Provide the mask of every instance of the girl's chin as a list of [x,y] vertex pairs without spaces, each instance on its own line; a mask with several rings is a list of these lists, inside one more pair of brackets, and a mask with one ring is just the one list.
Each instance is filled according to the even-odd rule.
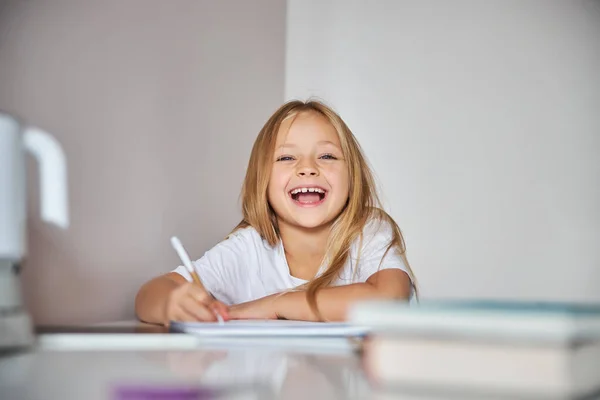
[[330,227],[333,222],[335,218],[329,215],[318,215],[312,216],[292,214],[286,219],[286,223],[291,226],[298,228],[309,230],[316,229],[320,229]]

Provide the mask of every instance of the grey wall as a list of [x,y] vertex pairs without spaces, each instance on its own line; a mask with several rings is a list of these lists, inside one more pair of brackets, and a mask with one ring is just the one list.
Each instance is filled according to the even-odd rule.
[[59,1],[0,1],[0,108],[17,114],[52,133],[63,145],[68,161],[69,195],[72,226],[64,233],[39,222],[35,167],[30,159],[28,240],[30,251],[24,267],[23,285],[27,303],[37,323],[77,323],[132,318],[134,295],[143,281],[176,267],[179,260],[169,244],[169,236],[177,234],[195,259],[227,234],[240,218],[238,195],[252,143],[261,126],[283,99],[284,71],[285,2],[276,0],[240,1],[161,0]]
[[421,284],[423,297],[474,297],[600,300],[600,88],[600,2],[596,0],[488,0],[423,1],[289,0],[287,13],[286,98],[320,96],[333,105],[344,117],[364,147],[380,179],[385,203],[405,233],[409,259]]

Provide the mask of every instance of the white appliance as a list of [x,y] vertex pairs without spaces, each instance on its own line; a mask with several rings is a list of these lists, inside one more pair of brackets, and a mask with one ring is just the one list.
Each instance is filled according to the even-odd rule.
[[35,338],[32,323],[23,303],[21,293],[21,283],[19,278],[20,266],[27,254],[26,233],[26,154],[34,155],[39,167],[41,219],[64,229],[69,225],[67,196],[66,165],[63,151],[57,140],[49,134],[35,127],[28,127],[13,116],[0,111],[0,350],[31,346]]

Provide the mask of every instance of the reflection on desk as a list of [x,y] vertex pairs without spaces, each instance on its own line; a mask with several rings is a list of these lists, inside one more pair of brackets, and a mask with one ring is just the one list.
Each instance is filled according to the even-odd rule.
[[245,387],[253,389],[244,392],[244,397],[237,393],[234,398],[262,398],[319,399],[363,399],[370,392],[357,358],[351,354],[313,354],[289,353],[281,349],[270,351],[263,349],[215,349],[184,351],[124,351],[114,352],[82,351],[37,351],[0,358],[0,392],[12,399],[65,399],[69,398],[110,399],[112,391],[120,385],[201,385],[209,387]]

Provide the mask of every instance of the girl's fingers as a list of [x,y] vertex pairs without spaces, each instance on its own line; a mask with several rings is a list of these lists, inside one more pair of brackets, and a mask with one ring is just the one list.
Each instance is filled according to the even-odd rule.
[[210,306],[214,311],[215,312],[219,314],[224,320],[228,320],[230,319],[229,314],[229,307],[221,302],[219,301],[213,301]]
[[198,318],[193,314],[182,308],[179,308],[174,314],[173,320],[175,321],[186,322],[197,322]]
[[187,290],[187,294],[192,297],[198,302],[205,304],[207,304],[213,301],[214,301],[213,297],[203,288],[195,284],[190,284]]
[[214,312],[205,305],[199,302],[194,298],[190,296],[186,296],[180,304],[183,309],[188,313],[194,316],[196,321],[215,321],[216,319]]

